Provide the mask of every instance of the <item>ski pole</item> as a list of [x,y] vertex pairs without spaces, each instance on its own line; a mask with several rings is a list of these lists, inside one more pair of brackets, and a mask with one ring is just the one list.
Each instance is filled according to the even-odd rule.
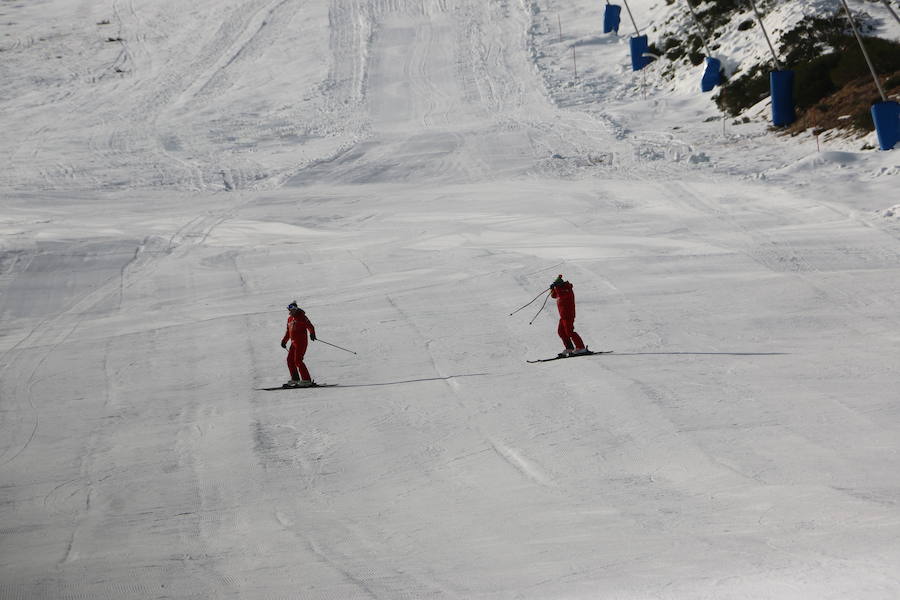
[[549,297],[549,293],[545,298],[544,301],[539,310],[535,315],[533,319],[529,322],[529,325],[533,324],[534,320],[535,321],[546,305],[548,300],[550,296]]
[[549,287],[538,294],[533,300],[509,314],[509,317],[513,315],[534,303],[541,295],[549,291],[550,289]]
[[348,349],[342,347],[320,339],[321,338],[317,338],[316,340],[325,344],[356,355],[358,353]]

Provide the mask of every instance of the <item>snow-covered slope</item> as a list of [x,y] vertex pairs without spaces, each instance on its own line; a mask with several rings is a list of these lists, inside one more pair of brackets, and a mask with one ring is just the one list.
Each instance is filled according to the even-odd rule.
[[[232,0],[212,2],[48,0],[1,6],[3,171],[0,187],[0,598],[891,598],[900,593],[900,490],[895,481],[900,415],[896,401],[900,236],[896,192],[899,156],[776,136],[760,121],[724,126],[708,97],[628,69],[627,43],[598,34],[599,10],[594,2],[446,0]],[[555,308],[516,310],[546,287],[559,272],[575,283],[579,331],[591,347],[616,353],[536,365],[524,361],[557,353]],[[287,379],[281,340],[288,301],[305,307],[321,338],[358,354],[313,341],[306,358],[314,377],[339,388],[263,392]],[[652,15],[651,4],[635,2],[636,17]]]
[[117,189],[164,186],[201,191],[273,185],[302,164],[349,146],[361,136],[360,108],[368,32],[360,16],[349,10],[330,24],[328,3],[215,1],[181,2],[71,2],[47,0],[22,6],[3,5],[9,22],[3,55],[5,135],[8,145],[4,184],[21,189]]

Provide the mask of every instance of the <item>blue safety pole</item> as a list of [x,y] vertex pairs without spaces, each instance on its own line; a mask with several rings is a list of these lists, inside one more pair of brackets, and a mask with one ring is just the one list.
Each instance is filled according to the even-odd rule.
[[718,59],[708,56],[706,59],[706,64],[705,71],[701,80],[701,88],[702,92],[708,92],[714,89],[720,82],[721,63]]
[[770,72],[770,86],[772,121],[775,126],[780,127],[790,125],[796,118],[793,96],[794,72],[790,70],[783,70]]
[[604,18],[603,33],[618,32],[621,19],[621,7],[610,3],[607,3],[605,7]]
[[638,35],[630,38],[630,43],[632,67],[633,71],[638,71],[642,69],[652,61],[652,56],[648,55],[647,51],[649,47],[648,38],[646,35]]
[[877,89],[883,101],[871,106],[871,112],[879,141],[880,146],[882,150],[892,150],[898,140],[898,122],[897,102],[888,101],[885,91],[879,79],[873,63],[865,47],[846,0],[841,0],[851,26],[870,71]]
[[872,105],[871,112],[881,150],[892,150],[900,141],[900,104],[894,101],[884,101]]
[[647,36],[641,34],[631,11],[627,0],[623,0],[632,23],[635,30],[635,35],[630,39],[631,59],[633,71],[639,71],[652,61],[652,57],[647,55],[647,51],[649,47]]
[[720,82],[720,76],[721,62],[717,59],[712,57],[707,41],[709,34],[706,29],[702,24],[694,9],[690,4],[690,0],[686,0],[690,12],[697,26],[700,31],[706,53],[706,65],[704,73],[701,79],[701,88],[702,92],[708,92],[715,88]]
[[789,70],[783,70],[773,46],[764,26],[763,20],[754,0],[750,0],[751,5],[772,54],[775,71],[770,72],[770,95],[772,110],[772,121],[775,126],[785,126],[791,124],[796,119],[793,95],[794,72]]

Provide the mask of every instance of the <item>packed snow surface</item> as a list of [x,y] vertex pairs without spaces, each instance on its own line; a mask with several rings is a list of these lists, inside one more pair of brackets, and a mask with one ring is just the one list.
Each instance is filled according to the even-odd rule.
[[[0,4],[0,153],[0,598],[609,599],[890,599],[900,597],[900,398],[897,393],[900,298],[900,153],[864,149],[873,139],[789,137],[767,130],[765,105],[745,124],[722,118],[692,70],[667,82],[658,63],[632,74],[625,20],[621,37],[599,33],[602,6],[592,0],[25,0]],[[303,305],[319,333],[305,357],[315,379],[339,387],[268,392],[289,377],[280,341],[291,299]],[[556,309],[539,295],[560,272],[573,283],[578,303],[577,329],[591,348],[616,353],[538,364],[524,362],[558,353]],[[663,12],[649,0],[633,1],[634,17],[650,29]]]

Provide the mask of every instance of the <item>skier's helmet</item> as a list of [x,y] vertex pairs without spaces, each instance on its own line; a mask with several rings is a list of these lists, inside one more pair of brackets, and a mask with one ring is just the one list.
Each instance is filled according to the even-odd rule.
[[296,301],[292,301],[287,307],[288,310],[297,310],[300,308],[297,303]]

